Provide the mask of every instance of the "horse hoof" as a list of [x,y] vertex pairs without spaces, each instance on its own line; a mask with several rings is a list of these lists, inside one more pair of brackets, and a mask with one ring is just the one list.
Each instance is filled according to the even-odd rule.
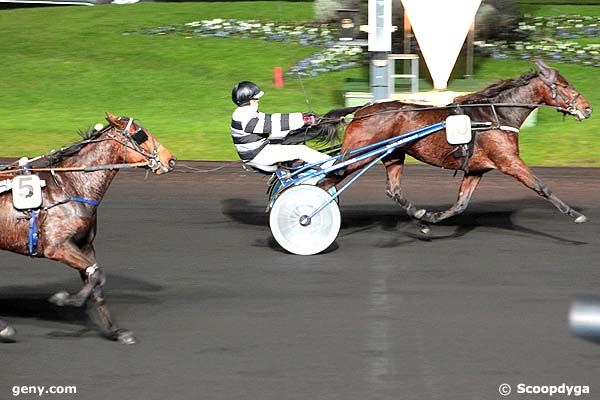
[[56,293],[49,298],[48,301],[58,306],[64,306],[66,301],[69,297],[69,293],[65,291],[61,291]]
[[133,333],[133,332],[127,330],[123,330],[118,332],[117,333],[117,339],[120,343],[128,345],[132,345],[137,343],[137,341]]
[[430,232],[430,228],[428,224],[418,220],[416,220],[414,221],[417,227],[422,234],[426,235]]
[[0,342],[11,343],[15,342],[16,340],[16,333],[15,329],[10,326],[6,326],[3,330],[0,331]]
[[574,222],[578,224],[584,223],[587,222],[587,217],[585,215],[581,215],[575,219]]
[[426,210],[424,209],[419,209],[414,213],[414,217],[417,219],[421,219],[426,213]]

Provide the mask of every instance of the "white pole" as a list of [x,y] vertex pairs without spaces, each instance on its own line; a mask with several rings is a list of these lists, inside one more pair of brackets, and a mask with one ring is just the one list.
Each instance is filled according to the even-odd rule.
[[387,55],[391,51],[392,13],[392,0],[369,0],[368,5],[368,49],[371,54],[370,71],[370,85],[373,96],[373,101],[386,100],[390,98],[389,75],[389,63]]

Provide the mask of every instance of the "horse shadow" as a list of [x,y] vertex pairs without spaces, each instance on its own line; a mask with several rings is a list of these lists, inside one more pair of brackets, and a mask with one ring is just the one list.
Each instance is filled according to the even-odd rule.
[[[26,320],[34,325],[53,329],[45,335],[54,338],[68,338],[101,335],[97,327],[97,317],[94,311],[94,306],[89,302],[85,307],[57,306],[48,300],[50,296],[59,290],[66,289],[73,293],[81,288],[76,286],[76,279],[38,285],[0,287],[0,318],[5,319],[16,318]],[[119,304],[150,304],[158,301],[155,295],[144,294],[163,291],[163,286],[142,280],[117,274],[108,274],[108,289],[106,294],[108,305]],[[75,325],[69,328],[63,326],[57,327],[55,323],[60,324]]]
[[[380,229],[387,232],[401,233],[403,239],[395,238],[383,243],[379,247],[395,247],[415,241],[437,241],[461,238],[481,228],[491,228],[558,242],[568,245],[584,245],[589,243],[571,239],[521,225],[515,222],[517,212],[526,208],[537,209],[547,204],[527,199],[517,200],[477,202],[472,209],[436,224],[430,225],[430,231],[427,235],[420,232],[420,226],[400,209],[392,203],[388,205],[380,204],[361,206],[349,205],[344,207],[343,200],[340,207],[342,214],[342,222],[339,237],[346,237]],[[244,225],[259,226],[269,226],[269,216],[264,209],[245,199],[234,198],[222,200],[222,213],[231,220]],[[272,236],[268,239],[263,239],[259,245],[284,252],[278,245]],[[422,207],[431,211],[440,210],[439,205],[426,204]],[[451,228],[451,233],[437,233],[441,230],[446,231]],[[326,252],[336,250],[331,246]],[[447,229],[436,229],[436,227],[444,227]],[[555,218],[561,218],[560,214]]]

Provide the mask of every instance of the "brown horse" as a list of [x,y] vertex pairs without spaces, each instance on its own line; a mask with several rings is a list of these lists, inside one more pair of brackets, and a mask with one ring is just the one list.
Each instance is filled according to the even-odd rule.
[[[136,343],[132,332],[116,326],[105,303],[103,289],[106,279],[103,271],[97,264],[93,243],[96,233],[97,206],[120,168],[132,164],[143,164],[158,175],[168,172],[175,167],[174,156],[146,130],[132,119],[106,114],[109,125],[91,134],[86,139],[67,148],[53,153],[30,166],[47,185],[42,192],[42,204],[37,210],[19,211],[13,207],[12,196],[8,193],[0,194],[0,249],[34,257],[46,258],[62,262],[78,271],[84,283],[83,287],[78,293],[70,295],[61,291],[50,298],[56,305],[83,306],[90,297],[96,307],[102,326],[103,333],[110,338],[127,344]],[[16,331],[0,319],[0,341],[14,341]],[[15,175],[17,167],[4,167],[2,174]],[[90,172],[78,171],[85,165]]]
[[[591,116],[592,110],[588,101],[575,90],[556,70],[549,67],[541,61],[535,61],[540,72],[527,74],[515,79],[503,80],[486,88],[479,92],[455,98],[454,103],[446,107],[435,107],[397,102],[382,102],[355,109],[334,110],[324,116],[323,120],[348,112],[356,111],[353,120],[348,124],[341,148],[342,154],[407,132],[443,121],[451,114],[466,114],[474,121],[491,123],[489,128],[475,133],[470,144],[464,148],[448,144],[443,130],[414,142],[404,145],[382,160],[387,174],[386,194],[394,200],[412,217],[425,222],[435,223],[464,211],[483,174],[494,169],[513,177],[551,202],[562,212],[574,218],[576,223],[586,222],[586,217],[570,207],[557,197],[533,173],[519,156],[518,129],[533,109],[540,105],[548,105],[582,120]],[[404,196],[401,189],[401,178],[406,154],[426,163],[443,168],[464,171],[457,201],[450,209],[440,212],[430,212],[415,207]],[[328,176],[319,183],[322,188],[328,189],[372,160],[368,160],[350,165],[342,170]]]

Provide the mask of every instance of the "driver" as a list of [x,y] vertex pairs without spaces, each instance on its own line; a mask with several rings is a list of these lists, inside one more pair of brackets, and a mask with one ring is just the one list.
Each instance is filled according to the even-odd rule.
[[291,145],[271,144],[269,139],[283,140],[291,131],[307,126],[312,126],[316,124],[316,119],[314,113],[288,113],[266,114],[258,111],[259,100],[264,94],[255,83],[247,81],[242,81],[235,85],[232,91],[232,100],[238,106],[232,114],[231,131],[233,142],[240,158],[247,164],[267,172],[272,172],[276,170],[276,164],[281,162],[299,160],[309,163],[316,163],[329,159],[329,156],[304,145]]

